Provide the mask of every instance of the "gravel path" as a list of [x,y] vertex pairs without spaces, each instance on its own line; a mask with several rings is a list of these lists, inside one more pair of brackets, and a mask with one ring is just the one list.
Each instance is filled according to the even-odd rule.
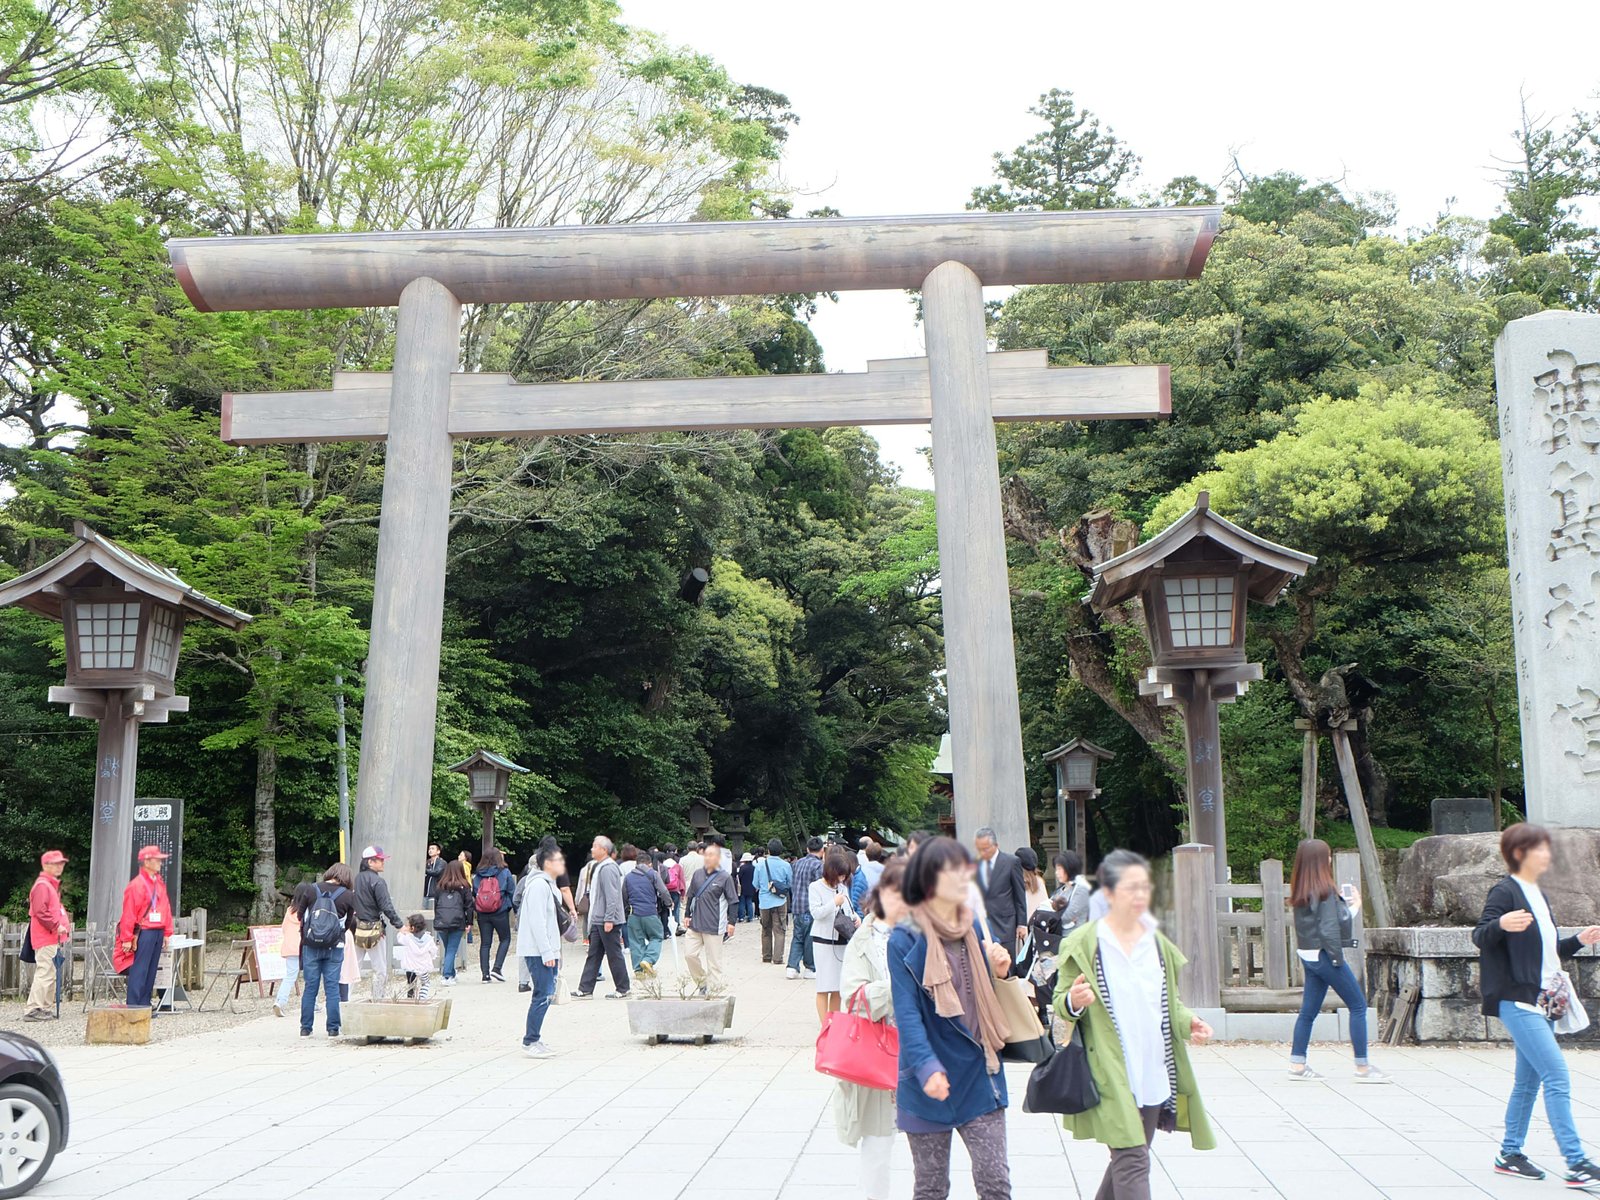
[[[163,1042],[214,1032],[272,1016],[271,997],[257,998],[255,984],[248,984],[241,991],[237,1014],[219,1006],[220,982],[205,1012],[190,1012],[180,1004],[176,1012],[159,1014],[152,1023],[152,1042]],[[21,1032],[49,1048],[84,1044],[86,1017],[81,996],[70,1000],[63,997],[60,1019],[44,1022],[23,1020],[25,1003],[21,996],[0,1001],[0,1028]],[[225,946],[208,948],[207,967],[221,967],[230,953]],[[191,992],[192,1002],[198,1006],[205,989],[201,988]]]

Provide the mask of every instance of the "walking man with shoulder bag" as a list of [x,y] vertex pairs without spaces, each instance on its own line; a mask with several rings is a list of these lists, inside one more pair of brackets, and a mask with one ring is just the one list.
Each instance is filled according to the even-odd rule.
[[381,846],[373,845],[363,848],[361,866],[355,880],[354,893],[354,907],[356,923],[353,935],[357,950],[357,970],[363,962],[370,962],[372,969],[372,999],[381,1001],[386,998],[389,969],[389,953],[384,922],[398,932],[404,925],[394,905],[382,874],[388,857]]
[[768,852],[756,866],[755,883],[762,935],[762,962],[785,965],[787,918],[793,875],[792,867],[784,860],[782,840],[775,838],[768,843]]

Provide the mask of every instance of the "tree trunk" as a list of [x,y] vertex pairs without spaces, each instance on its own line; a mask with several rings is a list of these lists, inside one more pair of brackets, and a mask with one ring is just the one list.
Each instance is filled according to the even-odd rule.
[[251,910],[251,920],[256,923],[270,923],[276,916],[278,898],[276,852],[275,803],[278,754],[275,743],[276,720],[274,715],[267,721],[262,742],[258,745],[255,790],[254,794],[255,854],[252,876],[255,894]]

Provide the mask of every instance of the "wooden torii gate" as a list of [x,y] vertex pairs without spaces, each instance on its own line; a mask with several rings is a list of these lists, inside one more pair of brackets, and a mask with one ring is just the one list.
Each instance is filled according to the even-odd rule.
[[[399,905],[416,905],[428,832],[454,437],[931,422],[957,825],[962,836],[992,825],[1004,847],[1028,845],[1029,831],[994,421],[1155,417],[1170,412],[1169,374],[1164,365],[1050,369],[1042,351],[988,354],[982,286],[1196,278],[1203,266],[1221,217],[1218,207],[1071,212],[173,240],[168,249],[184,291],[200,311],[399,306],[394,372],[338,374],[330,391],[229,396],[223,402],[223,437],[239,443],[387,440],[355,827],[355,844],[380,842],[401,865],[390,884]],[[922,288],[928,357],[876,363],[860,374],[539,384],[457,371],[462,304]]]

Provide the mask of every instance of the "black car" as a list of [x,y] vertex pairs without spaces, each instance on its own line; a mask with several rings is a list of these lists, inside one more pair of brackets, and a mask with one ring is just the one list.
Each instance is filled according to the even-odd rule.
[[45,1176],[57,1153],[67,1144],[69,1121],[68,1105],[62,1080],[54,1059],[40,1044],[21,1034],[0,1030],[0,1198],[19,1196],[34,1188]]

